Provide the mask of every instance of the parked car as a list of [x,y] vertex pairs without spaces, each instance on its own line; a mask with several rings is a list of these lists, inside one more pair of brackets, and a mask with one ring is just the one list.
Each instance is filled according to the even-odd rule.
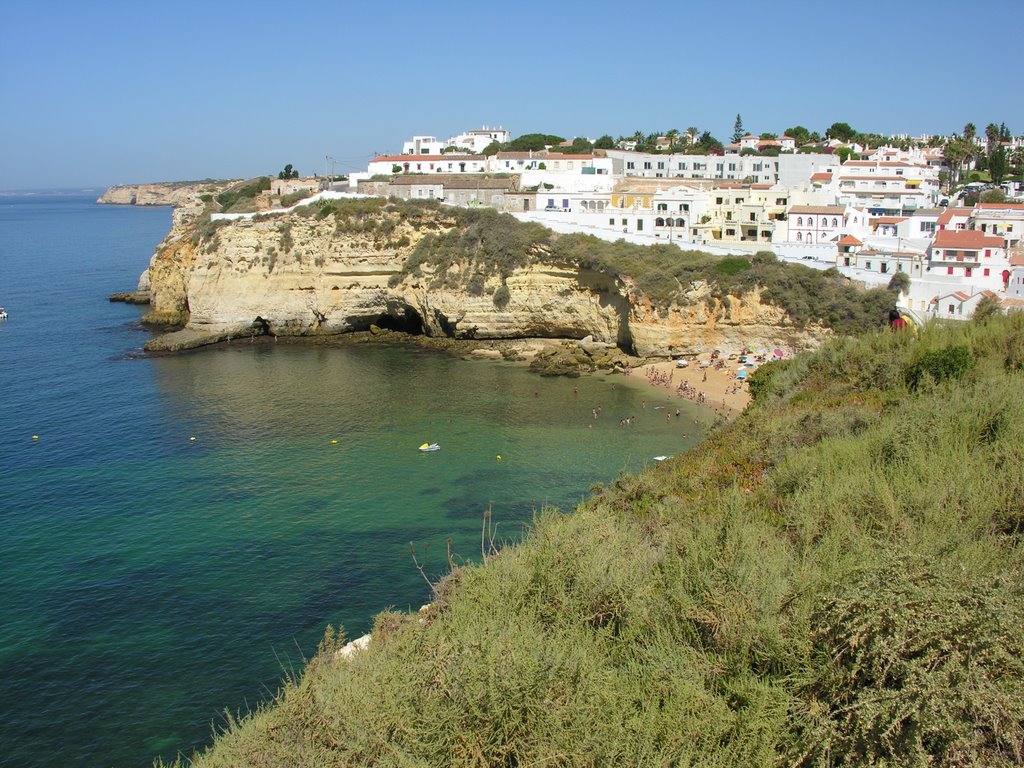
[[563,212],[563,208],[559,206],[555,205],[549,205],[544,208],[545,211],[559,212]]

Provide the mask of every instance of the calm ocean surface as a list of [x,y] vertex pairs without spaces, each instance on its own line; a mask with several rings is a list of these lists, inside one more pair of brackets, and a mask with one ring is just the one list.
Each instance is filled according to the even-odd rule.
[[[696,442],[694,419],[708,416],[683,403],[684,417],[667,421],[651,393],[616,377],[546,380],[508,363],[460,361],[425,353],[383,348],[336,349],[246,344],[153,360],[137,354],[148,337],[138,324],[141,308],[106,302],[108,293],[131,288],[170,224],[170,210],[94,205],[95,195],[0,197],[0,302],[11,316],[0,328],[0,761],[13,766],[143,766],[207,743],[224,710],[245,711],[274,693],[284,672],[299,671],[329,623],[344,625],[350,638],[367,631],[374,613],[389,607],[416,609],[429,594],[410,558],[409,543],[425,548],[428,574],[443,573],[447,537],[461,558],[478,559],[481,515],[490,503],[502,537],[517,538],[535,510],[546,504],[569,510],[596,483],[642,468],[656,455],[677,453]],[[423,441],[439,441],[443,450],[427,455],[415,450]],[[617,420],[635,414],[637,425],[623,431]]]

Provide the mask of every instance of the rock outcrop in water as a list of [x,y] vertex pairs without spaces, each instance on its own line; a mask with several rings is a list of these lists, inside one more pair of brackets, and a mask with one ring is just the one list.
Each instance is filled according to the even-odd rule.
[[147,347],[152,351],[177,350],[234,337],[266,333],[285,336],[325,335],[368,330],[371,325],[414,333],[463,339],[592,338],[642,356],[693,354],[717,348],[784,346],[792,348],[815,346],[826,331],[820,325],[796,326],[782,308],[763,302],[757,289],[740,296],[719,297],[705,281],[690,285],[685,304],[658,308],[629,279],[550,259],[543,249],[534,248],[526,264],[499,273],[484,274],[468,263],[408,266],[407,261],[422,238],[448,231],[459,224],[455,210],[424,207],[412,216],[398,205],[382,203],[368,213],[347,218],[331,215],[264,215],[230,221],[214,221],[198,206],[177,209],[171,232],[156,251],[138,289],[151,291],[150,325],[182,325],[184,330],[154,339]]

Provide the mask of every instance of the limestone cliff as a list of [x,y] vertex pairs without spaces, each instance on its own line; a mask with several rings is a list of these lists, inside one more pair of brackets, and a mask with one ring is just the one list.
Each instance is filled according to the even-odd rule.
[[201,195],[208,194],[215,195],[227,188],[233,182],[206,180],[201,182],[171,182],[144,184],[111,186],[96,202],[100,204],[134,205],[145,206],[176,206],[189,204]]
[[285,335],[334,334],[364,330],[374,325],[428,335],[467,339],[585,338],[617,345],[640,356],[665,356],[750,346],[815,347],[823,329],[794,327],[782,309],[761,302],[757,290],[740,297],[714,298],[706,285],[692,286],[686,304],[659,311],[628,280],[573,265],[555,263],[536,247],[527,263],[503,273],[481,274],[468,264],[421,265],[409,271],[407,261],[421,237],[453,228],[457,220],[446,209],[432,210],[414,220],[382,206],[373,216],[340,221],[332,216],[268,215],[230,221],[210,221],[199,207],[178,209],[171,233],[159,247],[138,288],[151,290],[153,308],[147,318],[151,323],[185,323],[185,333],[154,339],[149,349],[174,349],[254,333]]

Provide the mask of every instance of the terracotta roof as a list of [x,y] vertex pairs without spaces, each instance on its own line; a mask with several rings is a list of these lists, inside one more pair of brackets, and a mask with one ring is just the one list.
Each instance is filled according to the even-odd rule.
[[906,217],[888,216],[881,216],[870,219],[870,223],[881,224],[895,224],[906,220]]
[[789,209],[789,213],[804,214],[844,214],[845,208],[841,206],[793,206]]
[[1004,209],[1017,210],[1024,210],[1024,204],[1014,203],[978,203],[975,208],[986,210]]
[[940,225],[948,224],[957,216],[965,218],[969,217],[971,213],[971,209],[961,208],[947,208],[939,217],[936,223]]
[[952,295],[961,300],[962,301],[966,301],[972,297],[961,291],[955,291]]
[[1011,266],[1024,266],[1024,254],[1015,254],[1010,256],[1009,262]]
[[594,159],[594,154],[566,154],[551,152],[546,157],[547,161],[563,159],[572,160],[587,160]]
[[762,190],[771,189],[774,185],[766,183],[762,183],[760,184],[751,184],[750,187],[752,189],[758,189]]
[[819,172],[811,175],[810,179],[813,181],[831,181],[832,177],[832,172]]
[[863,245],[863,242],[851,235],[846,235],[840,239],[837,244],[840,245],[847,245],[856,246]]
[[983,248],[1001,248],[1004,242],[1002,238],[990,236],[975,230],[943,230],[936,233],[933,246],[939,248],[976,250]]

